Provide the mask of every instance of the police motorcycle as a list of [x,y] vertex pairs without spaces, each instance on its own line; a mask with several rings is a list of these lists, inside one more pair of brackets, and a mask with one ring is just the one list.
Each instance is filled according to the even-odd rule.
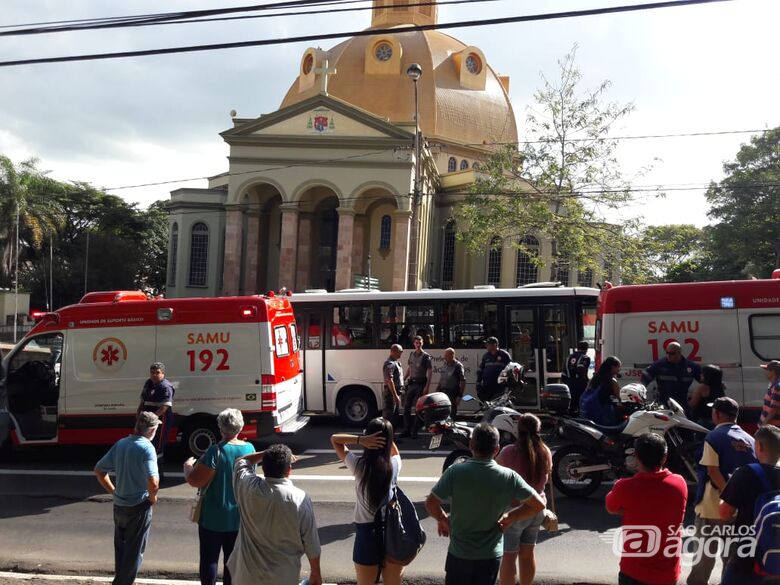
[[624,411],[630,413],[621,424],[614,426],[599,425],[589,420],[564,417],[558,418],[557,433],[565,442],[553,455],[552,482],[558,490],[569,497],[587,497],[598,489],[606,472],[617,478],[630,476],[637,472],[639,468],[633,445],[635,438],[645,433],[653,432],[664,437],[668,445],[667,467],[691,481],[696,481],[696,454],[708,429],[688,419],[679,403],[670,398],[667,405],[647,401],[647,391],[642,384],[629,384],[620,390],[620,401]]
[[[429,449],[434,450],[444,445],[454,447],[453,451],[447,456],[443,464],[442,472],[453,464],[463,462],[471,457],[469,446],[472,433],[477,423],[455,421],[451,416],[451,402],[446,393],[435,392],[421,397],[416,404],[416,414],[432,435]],[[492,424],[498,430],[501,446],[516,441],[517,421],[520,415],[519,411],[513,407],[513,401],[526,384],[523,379],[524,369],[519,363],[510,362],[499,375],[498,380],[504,387],[502,394],[490,401],[483,401],[470,395],[465,395],[462,400],[467,401],[477,400],[480,406],[477,412],[482,414],[480,421]],[[551,392],[544,392],[542,396],[551,396],[556,405],[561,394],[553,388]],[[566,394],[563,412],[569,407],[568,388],[563,385]],[[543,398],[543,406],[550,407]]]

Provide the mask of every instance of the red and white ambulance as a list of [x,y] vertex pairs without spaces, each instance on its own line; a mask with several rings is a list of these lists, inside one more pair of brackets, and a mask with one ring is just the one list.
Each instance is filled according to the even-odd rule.
[[772,359],[780,359],[780,269],[770,279],[756,280],[604,287],[599,299],[596,337],[599,358],[616,355],[623,363],[622,384],[637,381],[646,366],[663,356],[667,345],[673,341],[680,343],[685,357],[702,365],[714,364],[722,369],[728,394],[744,406],[740,420],[749,423],[757,420],[767,386],[765,374],[760,365]]
[[272,433],[293,433],[309,421],[301,415],[301,364],[298,332],[289,298],[269,293],[265,296],[148,300],[141,291],[90,292],[78,303],[47,314],[3,360],[3,376],[0,388],[0,446],[7,440],[13,445],[68,444],[111,444],[132,430],[141,390],[152,362],[164,362],[167,377],[176,390],[174,398],[175,423],[167,440],[174,440],[180,432],[186,449],[198,455],[219,437],[214,416],[227,407],[241,409],[246,423],[241,436],[249,440]]

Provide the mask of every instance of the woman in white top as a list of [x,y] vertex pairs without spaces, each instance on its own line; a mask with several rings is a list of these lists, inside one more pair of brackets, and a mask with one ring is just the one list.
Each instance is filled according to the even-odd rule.
[[[353,549],[353,560],[355,567],[358,585],[374,585],[381,566],[382,582],[386,585],[400,585],[404,566],[384,561],[384,556],[375,527],[374,520],[376,511],[387,499],[396,483],[401,467],[401,458],[397,447],[393,440],[393,428],[391,423],[383,418],[376,418],[369,422],[363,435],[336,434],[331,437],[331,442],[338,457],[344,462],[355,478],[356,503],[354,517],[356,533]],[[352,444],[362,446],[364,450],[361,457],[346,447]]]

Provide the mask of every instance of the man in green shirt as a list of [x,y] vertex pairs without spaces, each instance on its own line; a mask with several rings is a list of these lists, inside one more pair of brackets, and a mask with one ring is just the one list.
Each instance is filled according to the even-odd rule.
[[[499,451],[499,435],[494,426],[482,422],[474,430],[469,444],[474,459],[449,467],[433,488],[426,501],[426,507],[431,516],[437,520],[439,536],[451,537],[445,567],[445,585],[495,585],[502,554],[502,531],[514,522],[534,516],[546,507],[535,490],[531,487],[513,470],[500,466],[493,460]],[[443,510],[442,503],[450,500],[450,514]]]

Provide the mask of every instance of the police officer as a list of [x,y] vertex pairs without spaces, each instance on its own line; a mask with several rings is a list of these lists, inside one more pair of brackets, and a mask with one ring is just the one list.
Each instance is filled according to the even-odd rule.
[[681,350],[681,345],[676,342],[671,342],[666,347],[666,356],[653,363],[645,369],[641,377],[641,383],[647,386],[655,379],[658,389],[658,394],[661,401],[667,404],[669,398],[675,399],[688,413],[688,392],[692,382],[700,378],[701,370],[700,366],[684,357]]
[[566,361],[564,374],[566,383],[570,389],[571,397],[570,408],[571,414],[575,414],[579,409],[579,401],[587,386],[588,382],[588,373],[591,361],[587,353],[589,346],[588,341],[580,341],[577,346],[577,349],[570,354]]
[[163,454],[169,432],[173,422],[173,399],[175,391],[174,387],[165,377],[165,365],[159,361],[150,365],[150,377],[144,384],[137,413],[146,412],[154,412],[161,422],[153,441],[158,458]]
[[477,371],[477,389],[478,397],[484,401],[491,399],[502,390],[497,381],[498,377],[501,372],[511,360],[511,356],[505,350],[499,349],[497,337],[488,337],[485,342],[487,351],[482,358]]
[[463,364],[459,361],[455,359],[455,350],[452,348],[446,348],[443,354],[444,362],[440,369],[440,376],[438,385],[436,390],[447,394],[451,402],[451,416],[454,418],[457,414],[458,405],[463,395],[465,387],[465,372]]
[[417,429],[419,422],[412,420],[412,412],[419,397],[428,393],[432,379],[432,358],[423,348],[424,342],[422,336],[416,335],[413,339],[414,350],[409,356],[406,374],[406,384],[403,416],[404,422],[404,431],[398,436],[402,438],[409,436],[417,438]]
[[397,344],[392,344],[389,356],[385,361],[383,365],[382,372],[384,382],[383,395],[383,406],[382,413],[384,418],[389,421],[393,422],[393,415],[397,412],[400,405],[400,396],[402,388],[402,382],[403,374],[402,367],[399,361],[403,351],[402,345]]

